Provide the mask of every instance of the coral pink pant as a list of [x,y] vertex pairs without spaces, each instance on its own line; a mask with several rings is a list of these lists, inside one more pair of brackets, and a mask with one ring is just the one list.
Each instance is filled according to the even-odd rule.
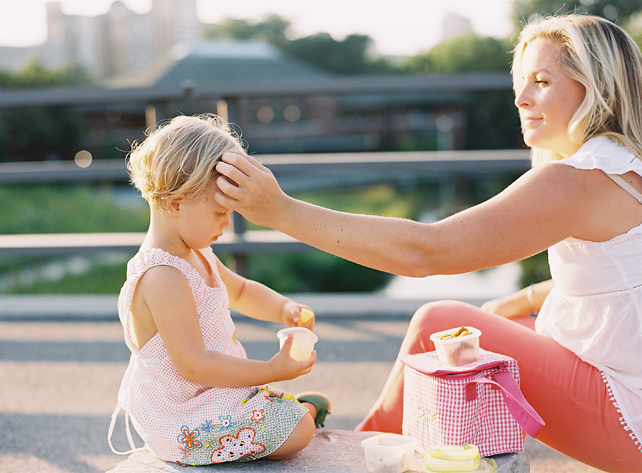
[[[518,361],[522,392],[528,401],[547,424],[538,437],[539,441],[568,456],[602,470],[616,472],[642,472],[642,454],[621,424],[620,416],[609,397],[608,390],[599,370],[585,362],[550,338],[537,334],[534,330],[534,316],[509,320],[483,311],[477,307],[453,301],[425,304],[413,317],[399,354],[412,354],[435,350],[429,334],[468,324],[481,330],[480,347],[486,350],[511,356]],[[378,400],[356,430],[401,433],[403,414],[403,365],[397,360]]]

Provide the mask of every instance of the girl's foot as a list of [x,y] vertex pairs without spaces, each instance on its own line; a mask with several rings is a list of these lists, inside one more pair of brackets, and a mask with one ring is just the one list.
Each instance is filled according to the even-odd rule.
[[324,423],[326,416],[330,414],[331,404],[327,396],[318,392],[304,392],[295,396],[300,403],[309,403],[316,409],[316,413],[314,417],[315,427],[324,427]]

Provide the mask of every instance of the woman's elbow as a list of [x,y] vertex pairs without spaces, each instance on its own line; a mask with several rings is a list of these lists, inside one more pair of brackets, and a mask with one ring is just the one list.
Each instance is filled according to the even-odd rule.
[[423,248],[419,248],[409,252],[401,259],[398,271],[395,273],[401,276],[421,278],[437,274],[435,270],[435,258],[430,252]]

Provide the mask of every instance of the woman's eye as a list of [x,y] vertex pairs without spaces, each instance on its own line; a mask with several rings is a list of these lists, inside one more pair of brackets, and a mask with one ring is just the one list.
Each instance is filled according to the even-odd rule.
[[227,212],[217,212],[216,215],[220,217],[224,217],[226,216]]

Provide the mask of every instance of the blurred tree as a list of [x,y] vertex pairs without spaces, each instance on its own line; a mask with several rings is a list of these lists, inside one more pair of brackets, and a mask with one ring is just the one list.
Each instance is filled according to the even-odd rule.
[[547,16],[555,14],[576,13],[597,15],[619,23],[624,23],[633,15],[642,10],[642,3],[638,0],[514,0],[513,7],[513,20],[517,31],[521,30],[522,26],[526,23],[531,21],[538,16]]
[[204,33],[205,39],[229,39],[246,40],[251,39],[262,40],[283,47],[290,41],[287,37],[287,31],[290,27],[290,22],[276,15],[270,15],[264,21],[255,23],[242,19],[227,18],[222,22],[208,28]]
[[325,70],[340,74],[357,74],[390,72],[395,68],[383,58],[372,59],[368,52],[373,42],[369,36],[353,34],[348,36],[342,41],[335,40],[329,33],[317,33],[317,34],[293,40],[283,48],[290,54]]
[[507,39],[499,39],[491,37],[483,37],[470,33],[439,43],[429,51],[408,58],[402,65],[402,70],[410,72],[433,73],[453,73],[477,71],[510,71],[512,43]]
[[[53,159],[71,159],[85,131],[85,125],[81,112],[73,107],[51,106],[53,107],[36,107],[0,110],[0,161],[27,161]],[[78,63],[54,70],[47,70],[39,60],[34,60],[16,73],[0,72],[0,89],[60,86],[73,86],[90,84],[91,80],[85,70]]]
[[272,15],[262,22],[252,22],[242,19],[233,19],[229,18],[205,31],[204,37],[210,39],[253,39],[266,41],[279,47],[285,52],[306,62],[327,71],[339,74],[357,74],[391,72],[395,69],[393,65],[383,57],[370,55],[372,40],[368,35],[350,35],[340,42],[327,33],[320,33],[292,40],[289,32],[290,22],[276,15]]
[[[409,58],[401,66],[403,71],[415,73],[423,73],[446,74],[481,71],[485,72],[496,71],[508,73],[510,69],[512,44],[509,39],[499,39],[491,37],[483,37],[470,33],[440,43],[428,51]],[[512,91],[500,91],[496,92],[474,93],[469,95],[466,106],[467,118],[466,149],[511,149],[522,146],[522,141],[518,115]]]

